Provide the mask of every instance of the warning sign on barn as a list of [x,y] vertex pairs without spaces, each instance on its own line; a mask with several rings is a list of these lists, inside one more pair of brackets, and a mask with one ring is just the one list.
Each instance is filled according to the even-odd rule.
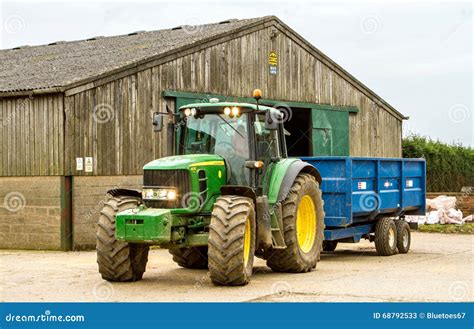
[[276,52],[272,51],[269,54],[268,60],[269,70],[269,74],[272,75],[277,75],[278,73],[278,56]]

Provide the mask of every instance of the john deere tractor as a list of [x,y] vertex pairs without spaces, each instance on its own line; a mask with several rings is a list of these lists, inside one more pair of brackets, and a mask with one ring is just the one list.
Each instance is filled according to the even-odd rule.
[[[173,123],[167,127],[177,139],[169,144],[174,146],[173,155],[155,160],[145,165],[142,191],[119,189],[109,191],[109,199],[100,214],[97,235],[97,259],[103,279],[111,281],[135,281],[141,279],[145,271],[150,245],[156,245],[168,249],[177,265],[188,268],[208,268],[212,282],[218,285],[245,285],[250,281],[255,256],[265,259],[271,270],[281,272],[307,272],[316,267],[322,249],[324,225],[323,201],[320,188],[321,176],[313,166],[296,158],[288,158],[282,116],[282,112],[275,108],[259,105],[261,91],[255,90],[256,103],[220,102],[216,98],[207,103],[189,104],[180,108],[173,116]],[[154,113],[153,122],[155,131],[162,131],[164,113]]]

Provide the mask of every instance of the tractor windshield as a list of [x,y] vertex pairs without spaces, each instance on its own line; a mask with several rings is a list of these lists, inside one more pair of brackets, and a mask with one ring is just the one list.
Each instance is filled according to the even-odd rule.
[[226,164],[230,167],[230,172],[228,172],[229,180],[232,184],[245,184],[247,180],[245,173],[245,161],[249,159],[249,147],[247,123],[248,116],[245,112],[238,116],[231,117],[226,115],[215,113],[211,113],[198,116],[190,116],[186,118],[185,129],[181,131],[182,135],[182,141],[181,150],[182,154],[216,154],[221,156],[226,160]]

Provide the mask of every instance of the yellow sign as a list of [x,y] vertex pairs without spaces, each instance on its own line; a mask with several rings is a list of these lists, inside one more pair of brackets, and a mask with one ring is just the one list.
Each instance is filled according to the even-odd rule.
[[269,53],[268,62],[269,65],[277,66],[278,64],[278,56],[276,52],[273,51]]

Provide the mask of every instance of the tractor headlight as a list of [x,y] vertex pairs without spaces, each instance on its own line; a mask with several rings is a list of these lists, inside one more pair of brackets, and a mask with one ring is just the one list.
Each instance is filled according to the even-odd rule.
[[170,188],[146,188],[142,190],[142,198],[145,200],[162,200],[167,201],[167,200],[171,201],[175,200],[177,195],[175,190]]

